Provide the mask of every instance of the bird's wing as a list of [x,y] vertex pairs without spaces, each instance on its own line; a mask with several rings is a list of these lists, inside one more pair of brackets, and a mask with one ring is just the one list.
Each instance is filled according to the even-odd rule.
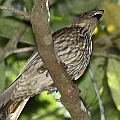
[[37,51],[38,50],[36,50],[27,62],[24,67],[20,73],[17,78],[11,86],[10,86],[4,91],[0,94],[0,116],[2,119],[9,120],[16,120],[18,117],[20,113],[24,107],[29,98],[35,95],[40,93],[41,92],[49,89],[53,89],[54,88],[52,79],[49,74],[48,76],[48,71],[44,65],[43,62],[40,57]]

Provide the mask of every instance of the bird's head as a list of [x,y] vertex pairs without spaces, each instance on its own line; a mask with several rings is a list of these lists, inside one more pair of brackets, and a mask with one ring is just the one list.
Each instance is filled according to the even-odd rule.
[[97,10],[99,11],[94,11],[86,12],[79,17],[80,18],[76,20],[72,25],[73,26],[80,27],[85,29],[85,31],[88,30],[88,33],[92,34],[95,28],[96,27],[99,20],[101,18],[103,13],[104,13],[104,10]]

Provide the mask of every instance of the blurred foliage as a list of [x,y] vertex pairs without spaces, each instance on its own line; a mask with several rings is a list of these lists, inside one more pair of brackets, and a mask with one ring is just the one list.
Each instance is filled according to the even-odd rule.
[[[96,57],[94,54],[91,56],[90,67],[94,74],[94,78],[98,87],[105,110],[105,114],[106,120],[120,120],[120,70],[119,72],[120,66],[120,35],[113,38],[113,35],[120,34],[120,0],[62,0],[50,0],[51,28],[53,32],[63,27],[68,26],[72,23],[72,21],[78,17],[82,13],[86,11],[93,10],[104,9],[105,12],[97,27],[93,37],[93,52],[99,53]],[[51,95],[49,95],[45,92],[34,97],[29,100],[20,117],[19,120],[49,120],[71,120],[69,114],[61,104],[55,100],[60,98],[59,93],[54,93]],[[13,54],[6,58],[0,65],[0,91],[1,91],[10,85],[15,79],[23,67],[26,61],[32,53],[30,52]],[[89,75],[88,71],[87,69],[80,79],[75,82],[81,90],[80,96],[89,112],[92,120],[96,120],[100,119],[100,114],[98,100],[95,93],[94,89],[93,84]],[[15,14],[11,12],[4,10],[0,10],[0,51],[2,50],[12,36],[14,32],[19,25],[23,21],[23,17],[19,16],[15,16]],[[17,7],[18,9],[30,12],[32,8],[33,4],[32,0],[31,1],[27,0],[0,0],[0,5]],[[34,35],[32,31],[30,23],[29,26],[23,35],[21,39],[22,42],[18,42],[18,47],[23,48],[27,46],[31,46],[31,44],[35,43]],[[114,55],[113,57],[109,55]]]

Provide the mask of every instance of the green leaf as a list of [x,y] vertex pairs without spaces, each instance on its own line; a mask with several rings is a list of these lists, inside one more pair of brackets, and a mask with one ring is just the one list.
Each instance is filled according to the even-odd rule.
[[114,3],[114,2],[103,1],[101,2],[102,4],[102,8],[103,8],[105,12],[103,16],[104,22],[106,26],[107,30],[109,33],[114,33],[112,32],[117,33],[120,31],[120,22],[119,24],[120,15],[118,11],[120,11],[120,6]]
[[32,9],[33,5],[33,1],[31,0],[22,0],[24,1],[27,12],[30,12]]
[[[81,94],[80,94],[82,98],[83,98],[85,103],[89,104],[90,103],[95,99],[96,95],[94,90],[93,83],[92,84],[91,79],[88,72],[87,70],[84,75],[79,79],[82,80],[79,85],[78,85],[81,91]],[[102,85],[104,74],[104,72],[102,66],[104,62],[104,58],[96,58],[92,60],[91,59],[90,66],[92,71],[94,75],[94,78],[98,87],[98,90]]]
[[[105,11],[103,17],[107,32],[109,32],[111,34],[115,33],[119,33],[120,31],[120,25],[119,18],[120,20],[120,15],[118,11],[120,11],[120,4],[115,4],[115,1],[111,2],[105,1],[100,2],[102,3],[102,7],[104,10]],[[113,40],[114,44],[119,48],[120,48],[120,44],[119,39],[120,41],[119,37],[115,37],[117,38]]]
[[86,11],[92,10],[93,9],[100,4],[99,1],[100,0],[80,0],[82,1],[77,0],[73,0],[71,4],[72,6],[71,7],[71,11],[75,14],[80,14]]
[[[11,7],[11,5],[14,0],[4,0],[3,4],[1,5],[5,6],[9,7],[7,6]],[[2,15],[5,16],[11,16],[12,12],[7,10],[2,10]]]
[[[18,19],[14,17],[4,17],[0,16],[1,17],[3,18],[0,18],[0,23],[3,23],[1,24],[0,25],[0,29],[1,27],[0,32],[1,33],[8,36],[12,36],[15,30],[19,25],[20,23],[19,19]],[[13,25],[13,23],[14,23],[14,24]]]
[[6,84],[5,77],[5,65],[3,61],[1,64],[0,62],[0,93],[5,87],[5,82]]
[[[13,17],[4,17],[0,18],[0,23],[3,23],[1,24],[0,25],[0,29],[1,27],[0,32],[0,33],[10,37],[12,37],[13,34],[17,28],[18,28],[22,21],[23,17],[19,16],[13,16],[15,17],[11,16]],[[28,27],[22,36],[22,38],[20,39],[34,43],[34,36],[31,26],[28,26]]]
[[118,110],[120,110],[120,62],[113,59],[109,59],[107,70],[108,84],[109,85],[112,96],[113,99]]

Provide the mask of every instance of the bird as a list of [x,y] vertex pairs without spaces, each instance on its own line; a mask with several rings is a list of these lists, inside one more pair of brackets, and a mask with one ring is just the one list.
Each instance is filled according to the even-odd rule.
[[[70,27],[66,27],[61,29],[57,31],[52,34],[52,38],[54,46],[54,50],[58,61],[62,62],[71,80],[77,80],[83,74],[89,63],[92,51],[92,42],[91,38],[100,18],[101,18],[104,12],[104,10],[100,10],[96,11],[91,11],[83,13],[78,19],[74,21]],[[52,79],[42,59],[38,52],[38,51],[37,47],[36,49],[28,60],[19,74],[16,80],[5,90],[1,93],[0,94],[0,118],[3,120],[17,120],[25,105],[29,99],[29,98],[34,96],[42,92],[47,90],[51,92],[56,90],[56,88]]]

